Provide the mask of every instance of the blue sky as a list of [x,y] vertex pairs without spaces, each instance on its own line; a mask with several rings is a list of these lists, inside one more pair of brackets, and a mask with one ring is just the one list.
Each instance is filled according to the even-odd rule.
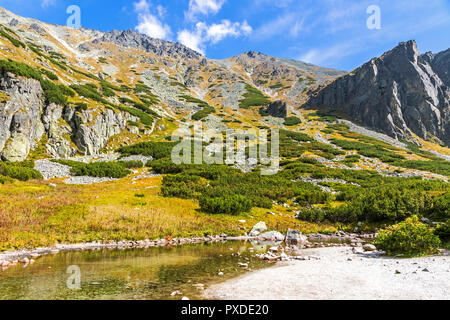
[[[413,39],[417,41],[421,52],[431,51],[436,52],[450,48],[450,0],[306,0],[127,0],[78,0],[0,0],[0,5],[22,16],[31,17],[50,23],[65,24],[67,19],[66,8],[73,4],[80,6],[81,10],[83,27],[107,31],[114,29],[134,29],[152,36],[182,43],[205,54],[209,58],[220,59],[230,57],[250,50],[259,51],[270,55],[295,59],[342,70],[351,70],[372,58],[380,55],[402,41]],[[371,29],[367,28],[367,21],[372,15],[374,11],[367,12],[368,8],[374,5],[380,9],[381,29]]]

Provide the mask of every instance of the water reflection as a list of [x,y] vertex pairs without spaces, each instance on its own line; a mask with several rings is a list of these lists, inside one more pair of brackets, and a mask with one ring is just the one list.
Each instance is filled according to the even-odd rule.
[[[255,257],[256,253],[266,252],[271,245],[245,242],[229,242],[223,243],[192,245],[180,247],[119,250],[105,250],[70,252],[40,258],[36,263],[25,268],[19,266],[0,272],[0,299],[25,299],[29,300],[42,299],[180,299],[182,296],[171,296],[171,292],[178,291],[190,298],[201,298],[201,292],[195,284],[207,284],[225,280],[246,272],[237,265],[241,262],[249,263],[250,268],[255,269],[267,266],[267,264]],[[78,266],[81,273],[81,290],[72,290],[68,288],[67,283],[72,274],[68,274],[67,269],[71,266]]]

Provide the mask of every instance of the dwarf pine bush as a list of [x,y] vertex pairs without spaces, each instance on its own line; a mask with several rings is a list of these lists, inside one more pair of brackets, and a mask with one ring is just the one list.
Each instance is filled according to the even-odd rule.
[[213,214],[226,214],[237,215],[241,213],[248,212],[252,209],[252,201],[243,196],[239,195],[230,195],[232,196],[217,197],[213,198],[205,197],[200,197],[199,201],[202,211]]
[[414,216],[400,223],[387,228],[381,231],[374,241],[375,246],[391,255],[403,254],[409,256],[419,256],[436,253],[438,247],[441,243],[440,239],[433,232],[428,226],[420,222],[418,216]]

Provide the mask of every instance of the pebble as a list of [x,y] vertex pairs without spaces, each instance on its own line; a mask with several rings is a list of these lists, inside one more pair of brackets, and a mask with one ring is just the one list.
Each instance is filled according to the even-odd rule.
[[371,244],[365,244],[363,247],[364,251],[370,251],[368,252],[375,251],[378,249],[373,245]]

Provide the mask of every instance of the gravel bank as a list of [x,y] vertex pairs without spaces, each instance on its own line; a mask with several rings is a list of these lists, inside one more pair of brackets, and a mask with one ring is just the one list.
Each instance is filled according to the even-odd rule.
[[120,179],[108,178],[103,178],[84,176],[74,176],[76,177],[71,177],[63,182],[70,185],[89,185],[91,184],[115,181]]
[[53,179],[54,178],[58,178],[69,177],[71,168],[68,166],[59,164],[46,159],[42,160],[39,160],[35,161],[35,170],[39,171],[41,173],[45,180]]
[[282,262],[271,268],[254,272],[237,279],[213,286],[205,291],[204,295],[206,299],[244,300],[269,300],[273,299],[314,300],[356,300],[360,299],[371,300],[387,299],[394,300],[436,299],[443,300],[450,300],[450,255],[446,255],[411,259],[398,259],[383,257],[374,257],[353,253],[352,248],[346,247],[328,248],[302,250],[304,255],[318,257],[318,260]]

